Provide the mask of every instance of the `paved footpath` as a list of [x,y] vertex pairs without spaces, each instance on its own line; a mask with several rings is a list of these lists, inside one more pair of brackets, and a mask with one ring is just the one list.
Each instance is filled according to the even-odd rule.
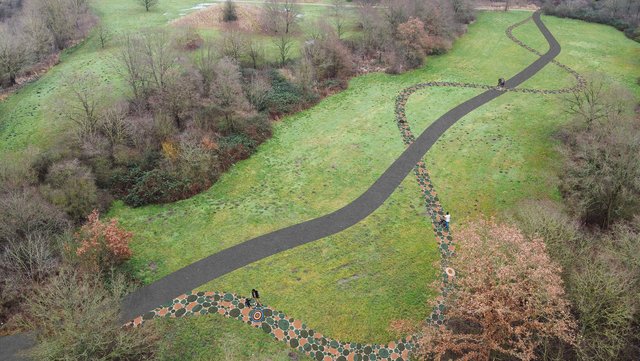
[[[183,268],[126,296],[122,302],[121,323],[140,324],[146,318],[171,315],[180,316],[187,314],[221,313],[261,327],[277,338],[283,340],[320,360],[348,359],[367,360],[407,360],[406,356],[414,344],[409,339],[390,343],[384,346],[343,343],[322,336],[317,338],[302,326],[301,322],[288,318],[283,314],[266,307],[261,312],[263,322],[250,319],[255,316],[256,309],[243,310],[238,297],[232,294],[202,293],[192,294],[191,290],[216,278],[254,262],[289,249],[323,238],[347,229],[372,213],[390,196],[413,169],[421,188],[440,244],[443,260],[443,293],[448,289],[447,280],[455,271],[446,268],[447,259],[453,251],[451,237],[436,226],[442,211],[421,158],[447,129],[464,116],[508,91],[549,94],[571,91],[577,87],[551,91],[515,88],[534,75],[552,61],[575,75],[580,86],[584,83],[578,74],[553,60],[560,52],[560,45],[540,19],[540,12],[535,12],[532,17],[507,29],[507,36],[518,42],[509,31],[532,18],[550,46],[546,54],[541,54],[523,44],[518,43],[541,57],[507,81],[504,88],[496,88],[491,86],[459,83],[424,83],[408,88],[399,95],[396,104],[396,117],[407,148],[367,191],[351,203],[332,213],[249,240],[219,252]],[[431,125],[417,139],[412,135],[404,117],[404,105],[411,93],[428,86],[459,86],[488,89],[481,94],[472,98],[450,110]],[[0,360],[14,360],[14,353],[33,342],[27,337],[17,335],[0,338]],[[431,317],[436,324],[442,324],[444,305],[438,303]]]

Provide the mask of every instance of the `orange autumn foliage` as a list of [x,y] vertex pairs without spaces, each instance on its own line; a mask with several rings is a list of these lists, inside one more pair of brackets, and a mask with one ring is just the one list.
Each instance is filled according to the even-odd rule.
[[420,360],[438,360],[453,358],[459,360],[489,360],[498,356],[511,359],[530,360],[537,359],[537,353],[545,341],[574,344],[576,325],[570,311],[570,306],[565,297],[560,266],[551,260],[546,251],[544,242],[540,238],[529,240],[514,226],[497,224],[492,220],[474,221],[457,234],[459,250],[452,262],[458,276],[455,282],[455,290],[445,296],[448,324],[442,327],[425,326],[418,341]]
[[77,246],[75,253],[83,266],[91,271],[107,270],[112,267],[116,266],[129,259],[132,254],[129,244],[134,234],[119,227],[117,219],[111,219],[108,223],[103,223],[99,218],[99,212],[95,209],[88,217],[87,222],[74,236]]

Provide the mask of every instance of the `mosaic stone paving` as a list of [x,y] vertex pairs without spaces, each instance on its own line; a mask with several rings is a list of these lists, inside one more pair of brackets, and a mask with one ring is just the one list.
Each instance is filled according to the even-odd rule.
[[[269,334],[277,340],[285,342],[293,348],[319,361],[370,361],[374,360],[389,361],[408,361],[410,353],[415,347],[415,335],[383,345],[343,342],[329,338],[309,328],[303,323],[267,306],[245,306],[245,298],[232,293],[208,292],[195,292],[179,296],[170,303],[154,309],[124,325],[126,327],[136,327],[151,319],[163,317],[180,317],[198,315],[217,314],[246,323]],[[456,251],[450,232],[441,226],[444,211],[432,184],[424,161],[419,161],[413,170],[427,209],[438,244],[441,257],[441,293],[427,321],[437,327],[443,327],[445,322],[446,306],[443,299],[454,287],[455,270],[449,267],[449,261]],[[415,139],[407,122],[405,106],[410,96],[418,90],[429,87],[457,87],[487,89],[497,89],[503,91],[544,94],[556,94],[573,92],[582,88],[586,84],[581,75],[566,66],[554,60],[552,62],[573,75],[578,82],[574,87],[551,90],[518,88],[512,89],[480,84],[449,82],[431,82],[417,84],[403,90],[396,99],[395,109],[396,121],[404,142],[408,147]],[[541,53],[518,40],[512,33],[513,29],[526,23],[533,18],[530,17],[507,28],[506,35],[513,41],[527,50],[541,56]]]

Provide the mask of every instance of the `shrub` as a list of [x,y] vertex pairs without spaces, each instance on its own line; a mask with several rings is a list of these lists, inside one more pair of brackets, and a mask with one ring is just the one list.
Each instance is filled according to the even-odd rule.
[[275,115],[282,115],[290,113],[301,107],[304,103],[303,95],[300,89],[286,79],[276,70],[272,70],[269,75],[271,82],[271,88],[266,96],[265,103],[270,114]]
[[79,222],[96,207],[98,198],[97,189],[93,175],[91,171],[88,167],[82,165],[76,160],[64,161],[52,165],[46,178],[46,184],[42,188],[43,194],[54,204],[58,206],[66,212],[73,221]]
[[579,352],[583,359],[596,360],[609,360],[620,359],[620,352],[627,346],[632,330],[632,324],[637,305],[638,288],[633,289],[630,275],[612,269],[610,263],[602,260],[584,258],[580,268],[571,274],[572,299],[575,306],[579,323],[579,332],[581,341],[578,345]]
[[581,254],[580,250],[586,245],[586,240],[580,232],[579,224],[562,210],[556,203],[549,201],[535,201],[529,200],[519,204],[512,217],[526,237],[530,239],[540,238],[544,239],[551,257],[565,269],[569,269],[575,264]]
[[45,279],[57,269],[58,261],[57,252],[55,248],[54,241],[47,236],[41,233],[31,233],[23,240],[12,240],[6,246],[0,258],[0,268],[3,268],[3,276],[10,276],[16,281],[41,281]]
[[109,287],[105,287],[102,283],[100,274],[83,274],[67,269],[62,269],[59,275],[53,277],[50,283],[36,291],[34,296],[27,299],[27,308],[28,312],[27,323],[30,328],[36,331],[38,343],[29,355],[35,359],[42,360],[137,360],[150,359],[156,349],[156,341],[160,338],[154,334],[153,326],[134,329],[124,329],[119,322],[120,311],[119,303],[126,290],[124,277],[117,275],[113,277]]
[[227,0],[224,5],[222,16],[222,20],[225,22],[237,21],[238,17],[235,3],[231,0]]
[[404,61],[409,69],[421,66],[428,51],[431,47],[430,40],[425,30],[424,24],[420,19],[414,18],[410,18],[408,21],[398,25],[398,38],[403,49]]
[[166,203],[185,198],[186,196],[191,195],[189,191],[189,184],[188,180],[181,179],[166,169],[159,168],[148,171],[143,171],[138,168],[132,168],[127,176],[131,188],[127,190],[126,194],[123,199],[126,204],[133,207],[137,207],[148,204]]
[[636,119],[614,113],[608,113],[600,120],[594,120],[590,123],[582,123],[567,132],[569,138],[563,149],[566,155],[565,170],[562,176],[562,191],[568,202],[580,217],[587,223],[600,226],[604,228],[610,227],[615,221],[633,218],[638,212],[640,204],[640,161],[640,127]]
[[271,123],[266,114],[260,113],[246,119],[244,128],[243,133],[253,141],[255,145],[259,144],[270,137],[272,133],[272,128]]
[[107,271],[121,264],[130,258],[132,253],[129,247],[133,234],[119,227],[116,219],[112,219],[106,223],[99,220],[99,211],[95,210],[87,217],[87,221],[74,236],[74,241],[68,247],[75,255],[81,266],[86,270],[94,272],[101,271]]
[[335,33],[328,32],[323,36],[305,43],[304,55],[314,67],[314,73],[318,81],[323,81],[329,79],[338,79],[343,81],[352,75],[354,67],[352,56],[348,48],[340,41]]
[[15,242],[27,239],[29,235],[38,234],[46,235],[51,234],[59,234],[69,229],[70,223],[65,215],[61,210],[49,203],[33,188],[23,188],[25,189],[13,190],[0,194],[0,246],[11,241]]
[[458,234],[460,249],[452,264],[456,271],[455,290],[445,295],[449,322],[447,328],[426,325],[419,341],[421,359],[448,359],[457,354],[461,360],[487,360],[498,357],[507,357],[525,360],[536,359],[536,354],[547,340],[557,340],[571,344],[575,342],[575,324],[569,311],[569,304],[564,298],[563,282],[560,277],[560,268],[548,256],[542,239],[527,240],[514,226],[496,224],[492,221],[477,221],[470,224]]
[[[8,242],[0,254],[0,322],[17,318],[22,301],[30,296],[33,290],[42,282],[57,271],[59,260],[57,250],[52,239],[48,236],[41,233],[31,233],[24,239],[15,239]],[[13,323],[9,321],[9,326]]]

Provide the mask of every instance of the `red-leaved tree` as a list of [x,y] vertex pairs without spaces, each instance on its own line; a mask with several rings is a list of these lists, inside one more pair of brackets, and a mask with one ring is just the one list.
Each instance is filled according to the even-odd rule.
[[133,236],[133,234],[118,226],[118,220],[112,219],[106,223],[102,222],[99,218],[99,212],[95,209],[88,217],[87,221],[74,236],[76,244],[75,253],[79,260],[82,266],[91,271],[100,271],[107,270],[122,263],[130,258],[132,254],[129,244]]
[[575,340],[575,323],[569,310],[569,303],[565,300],[562,280],[560,276],[561,268],[549,258],[542,239],[527,240],[515,226],[497,224],[492,220],[482,220],[471,223],[457,234],[459,244],[457,256],[453,259],[452,264],[456,271],[455,290],[446,296],[448,322],[446,327],[425,326],[418,342],[420,359],[488,360],[497,357],[505,357],[526,360],[536,359],[542,345],[564,343],[573,344]]

